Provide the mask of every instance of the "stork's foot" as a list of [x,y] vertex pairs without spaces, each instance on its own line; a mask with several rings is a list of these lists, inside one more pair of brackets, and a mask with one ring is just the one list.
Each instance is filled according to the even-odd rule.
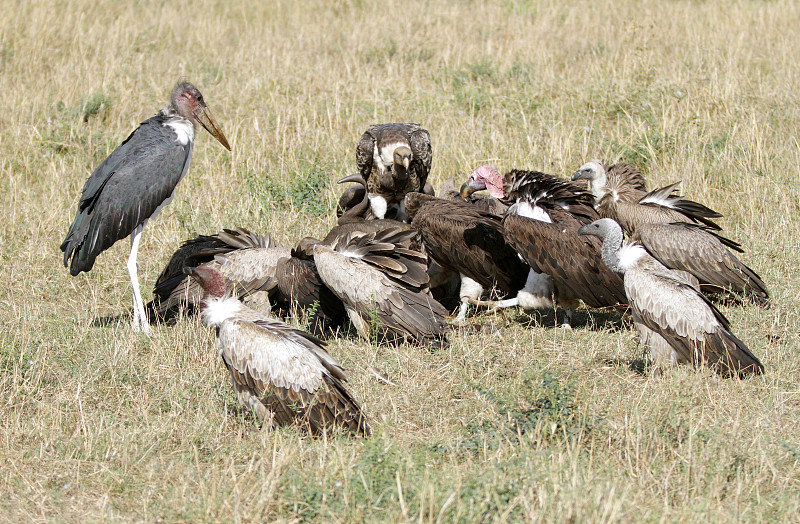
[[132,323],[132,330],[137,333],[142,333],[148,335],[152,334],[151,328],[149,324],[146,319],[142,319],[139,314],[135,314]]

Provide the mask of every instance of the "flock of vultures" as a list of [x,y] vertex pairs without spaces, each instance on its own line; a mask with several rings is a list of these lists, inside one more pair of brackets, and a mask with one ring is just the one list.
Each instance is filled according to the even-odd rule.
[[[503,175],[489,165],[476,168],[458,191],[452,179],[436,194],[427,179],[433,158],[429,133],[418,124],[393,123],[370,126],[356,146],[357,173],[342,180],[356,183],[344,190],[337,207],[338,223],[324,239],[302,238],[292,247],[279,246],[270,236],[238,228],[189,240],[177,250],[156,282],[153,302],[143,305],[138,282],[136,256],[143,227],[171,200],[176,185],[187,172],[198,123],[229,150],[230,146],[196,87],[186,82],[176,85],[168,106],[144,122],[95,170],[85,184],[74,221],[61,248],[72,275],[91,269],[96,257],[118,240],[131,236],[131,252],[127,266],[134,292],[133,329],[148,332],[150,322],[162,321],[182,310],[199,312],[205,324],[216,327],[218,351],[229,371],[238,400],[265,422],[281,425],[295,424],[314,434],[339,426],[359,436],[371,434],[358,403],[345,386],[346,372],[326,350],[324,340],[354,329],[361,338],[383,344],[417,343],[436,351],[447,346],[449,329],[464,322],[471,305],[533,309],[556,308],[568,329],[575,307],[627,309],[656,369],[682,363],[711,369],[727,378],[763,373],[763,366],[712,302],[716,295],[769,307],[768,291],[759,276],[737,257],[741,246],[719,234],[718,213],[701,204],[676,195],[676,184],[649,191],[639,170],[634,165],[590,161],[578,169],[569,180],[535,171],[513,170]],[[301,313],[309,331],[296,328],[280,318]]]

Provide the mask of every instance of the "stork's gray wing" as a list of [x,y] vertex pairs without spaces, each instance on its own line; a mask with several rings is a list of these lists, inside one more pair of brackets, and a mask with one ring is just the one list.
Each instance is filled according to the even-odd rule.
[[192,146],[191,141],[184,145],[179,142],[173,129],[164,125],[165,117],[157,116],[145,121],[107,158],[98,167],[84,185],[76,216],[61,247],[64,252],[64,266],[69,265],[72,276],[91,269],[97,256],[118,240],[128,237],[140,225],[147,221],[159,207],[170,198],[176,186],[187,170]]
[[548,274],[557,283],[567,288],[590,307],[595,308],[627,303],[622,278],[611,270],[603,263],[600,251],[601,242],[595,237],[577,235],[577,227],[572,228],[559,224],[548,223],[515,215],[507,215],[503,222],[505,239],[523,258],[535,272]]
[[763,373],[763,366],[742,341],[730,332],[727,319],[695,289],[681,278],[668,271],[655,271],[633,268],[624,273],[625,290],[634,313],[645,326],[661,335],[676,351],[680,357],[697,365],[703,362],[724,375],[738,376],[753,373]]
[[685,223],[673,224],[641,224],[631,238],[641,244],[649,253],[668,268],[687,271],[697,278],[704,290],[731,290],[738,293],[745,293],[762,306],[769,306],[769,295],[765,284],[755,272],[743,263],[727,248],[719,237],[697,225]]

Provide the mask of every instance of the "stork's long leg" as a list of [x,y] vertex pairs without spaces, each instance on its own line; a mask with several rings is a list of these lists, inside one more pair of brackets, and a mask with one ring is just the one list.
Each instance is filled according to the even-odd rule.
[[139,225],[131,236],[131,250],[127,262],[127,267],[133,290],[133,303],[134,315],[132,325],[133,330],[136,332],[150,333],[150,328],[144,308],[144,305],[141,297],[138,279],[138,272],[137,257],[140,238],[144,225]]

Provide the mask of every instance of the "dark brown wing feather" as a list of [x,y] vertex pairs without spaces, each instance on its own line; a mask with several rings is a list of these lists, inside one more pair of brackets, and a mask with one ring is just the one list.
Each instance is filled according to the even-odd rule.
[[528,268],[518,257],[515,250],[507,243],[503,236],[503,227],[501,221],[495,216],[478,212],[468,204],[437,199],[423,204],[417,212],[412,224],[419,232],[430,256],[445,268],[463,274],[479,283],[486,289],[496,287],[512,297],[523,287],[527,278]]
[[572,225],[548,223],[514,215],[507,215],[503,222],[505,239],[523,258],[535,272],[550,275],[557,285],[564,286],[589,306],[595,308],[627,303],[622,278],[613,272],[603,263],[600,252],[602,243],[596,237],[578,236],[576,231],[580,225],[577,221]]
[[[218,255],[226,254],[239,249],[276,247],[280,245],[268,234],[254,233],[245,228],[231,228],[212,235],[199,235],[195,238],[185,241],[181,246],[172,256],[156,281],[153,300],[147,305],[147,309],[162,316],[168,316],[176,311],[181,300],[174,300],[177,296],[182,298],[187,295],[183,289],[187,276],[184,272],[184,267],[195,267],[211,261]],[[203,294],[196,285],[194,291],[186,300],[192,304],[198,304]]]

